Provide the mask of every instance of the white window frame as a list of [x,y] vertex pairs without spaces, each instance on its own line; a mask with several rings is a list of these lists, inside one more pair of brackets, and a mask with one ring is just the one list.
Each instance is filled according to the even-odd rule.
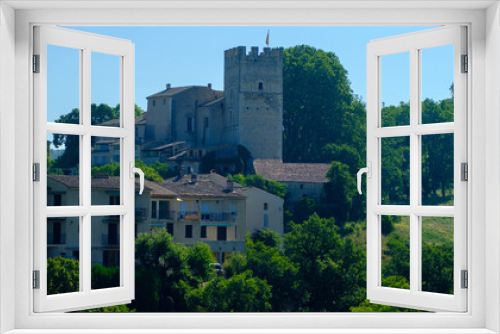
[[[367,181],[367,298],[372,302],[386,305],[405,306],[425,310],[442,310],[462,312],[466,310],[467,289],[461,288],[461,270],[467,270],[467,235],[466,231],[467,201],[467,182],[461,180],[461,163],[467,163],[466,128],[466,90],[467,73],[461,73],[461,56],[467,54],[466,45],[466,28],[462,26],[433,28],[425,31],[379,39],[371,41],[367,48],[368,85],[367,98],[367,161],[371,175]],[[454,295],[421,291],[422,279],[422,220],[425,216],[453,217],[454,262]],[[422,50],[435,48],[451,44],[453,48],[452,64],[454,79],[454,121],[445,123],[422,124],[421,94],[422,88]],[[422,206],[421,142],[423,135],[453,134],[454,142],[454,206]],[[381,280],[382,266],[381,219],[382,215],[407,216],[410,222],[409,248],[410,270],[410,290],[383,287]],[[387,127],[382,127],[381,83],[383,72],[382,60],[383,56],[407,52],[409,59],[410,102],[409,124]],[[383,205],[382,200],[382,141],[386,138],[396,138],[405,137],[409,139],[410,157],[409,167],[410,181],[409,205]]]
[[[33,106],[34,113],[33,122],[34,129],[33,162],[39,163],[39,181],[33,183],[34,222],[34,249],[33,269],[39,271],[40,280],[38,289],[34,289],[34,312],[70,311],[130,302],[134,297],[134,179],[130,177],[130,170],[134,164],[132,148],[135,140],[132,128],[134,120],[133,112],[134,100],[134,46],[130,41],[97,35],[64,28],[41,25],[34,27],[34,53],[40,56],[39,72],[32,75],[34,85]],[[48,44],[78,50],[80,61],[80,106],[80,124],[70,124],[47,122],[47,70]],[[79,291],[52,295],[47,295],[47,217],[71,217],[79,217],[79,249],[81,254],[79,264]],[[47,207],[47,172],[46,167],[47,133],[78,135],[80,144],[80,171],[79,184],[80,192],[78,205],[59,207]],[[115,55],[120,63],[120,102],[123,112],[120,118],[120,128],[113,128],[91,125],[91,64],[93,52]],[[120,286],[106,289],[92,290],[91,283],[91,218],[109,215],[120,215],[119,233],[122,237],[120,244]],[[91,140],[92,136],[103,137],[113,136],[120,138],[120,142],[125,148],[121,157],[120,194],[120,205],[91,205]]]
[[[500,102],[498,98],[500,87],[500,40],[498,3],[494,1],[435,1],[431,2],[397,2],[371,1],[370,3],[353,1],[311,2],[304,1],[244,2],[231,3],[203,2],[196,9],[187,1],[183,4],[175,2],[133,4],[121,2],[122,6],[135,7],[102,11],[103,7],[121,6],[111,2],[54,3],[9,1],[1,3],[0,24],[0,162],[0,330],[4,332],[15,329],[17,333],[38,333],[37,329],[59,329],[66,334],[87,328],[89,333],[118,332],[139,333],[138,324],[172,333],[181,327],[198,332],[221,332],[230,328],[232,332],[269,332],[286,331],[293,332],[370,333],[422,333],[500,333],[500,230],[498,222],[500,218],[500,153],[498,148],[500,140]],[[149,25],[154,24],[177,25],[399,25],[421,25],[464,24],[469,26],[469,68],[473,74],[468,78],[469,91],[468,96],[469,110],[468,129],[470,158],[468,195],[470,199],[468,214],[470,242],[468,266],[470,273],[468,295],[469,305],[467,313],[397,314],[144,314],[34,314],[31,285],[32,260],[30,256],[33,213],[26,209],[25,198],[33,192],[30,179],[32,130],[32,112],[30,64],[31,46],[31,28],[34,23],[42,24],[59,23],[63,25]],[[44,8],[70,7],[60,10],[43,10],[44,6],[53,6]],[[12,110],[15,110],[15,126],[12,126]],[[10,6],[26,8],[16,11]]]

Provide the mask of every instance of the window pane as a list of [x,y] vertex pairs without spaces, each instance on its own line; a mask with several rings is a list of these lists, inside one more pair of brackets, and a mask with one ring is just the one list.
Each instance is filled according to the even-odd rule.
[[151,212],[151,217],[152,219],[156,219],[157,217],[157,203],[159,202],[155,201],[152,201],[151,204],[152,209]]
[[80,123],[79,111],[80,107],[80,50],[51,45],[47,45],[47,122],[55,122],[76,124]]
[[47,206],[77,206],[81,203],[79,201],[80,193],[79,175],[80,155],[80,137],[76,135],[66,135],[47,133],[47,144],[48,148],[47,157]]
[[422,158],[422,205],[454,206],[454,134],[440,134],[438,135],[428,135],[422,136],[421,146]]
[[80,237],[79,233],[80,217],[59,217],[57,218],[47,218],[47,294],[50,295],[80,291],[79,278],[80,268],[79,270]]
[[91,171],[92,175],[92,205],[111,205],[112,199],[110,198],[120,198],[121,191],[120,188],[120,138],[102,137],[92,137],[92,153],[91,155],[92,167]]
[[454,281],[453,277],[454,261],[454,219],[450,217],[421,217],[422,235],[422,291],[450,294],[453,294],[453,287]]
[[422,124],[432,123],[449,122],[454,122],[454,105],[453,101],[454,77],[454,48],[452,44],[446,46],[436,47],[428,49],[423,49],[420,51],[421,57],[421,88],[422,110]]
[[381,123],[383,127],[409,125],[410,78],[410,57],[408,51],[403,53],[381,56],[381,107]]
[[95,216],[91,218],[92,241],[92,261],[91,276],[92,274],[91,285],[91,289],[100,289],[120,286],[120,216]]
[[159,218],[162,219],[171,219],[170,210],[170,202],[168,201],[159,201]]
[[120,57],[100,53],[92,52],[91,59],[91,101],[92,105],[91,112],[91,125],[112,126],[119,127],[120,125],[120,74]]
[[381,138],[382,172],[382,204],[387,205],[409,205],[410,179],[410,159],[409,155],[410,151],[410,142],[409,137],[394,137],[390,138]]
[[408,216],[381,216],[382,254],[382,275],[381,280],[382,286],[404,289],[409,289],[410,279],[410,220]]

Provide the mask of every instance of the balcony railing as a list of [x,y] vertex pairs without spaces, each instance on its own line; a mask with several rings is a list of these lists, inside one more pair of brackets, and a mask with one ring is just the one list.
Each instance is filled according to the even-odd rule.
[[150,218],[153,220],[173,220],[175,216],[176,218],[175,211],[166,211],[160,210],[159,215],[160,216],[152,217]]
[[235,212],[211,212],[207,213],[193,212],[178,212],[178,220],[190,220],[213,221],[217,222],[224,221],[231,221],[236,219],[237,213]]
[[103,234],[102,237],[102,245],[105,246],[119,246],[120,242],[120,238],[119,235],[111,235]]
[[60,233],[62,234],[56,235],[55,235],[52,233],[48,233],[47,238],[47,244],[52,245],[61,245],[66,244],[66,234]]
[[178,212],[178,220],[182,221],[187,220],[193,221],[200,220],[200,212],[197,211],[193,212],[187,212],[181,211],[183,212]]

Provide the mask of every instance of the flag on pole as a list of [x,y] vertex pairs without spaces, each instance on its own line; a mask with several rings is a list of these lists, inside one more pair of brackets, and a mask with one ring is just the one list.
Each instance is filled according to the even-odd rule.
[[268,29],[266,40],[266,45],[269,46],[269,31]]

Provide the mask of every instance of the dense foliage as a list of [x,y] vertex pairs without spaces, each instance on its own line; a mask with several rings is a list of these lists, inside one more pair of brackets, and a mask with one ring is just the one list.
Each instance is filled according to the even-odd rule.
[[279,197],[284,198],[286,194],[286,185],[275,181],[266,179],[260,175],[247,175],[246,177],[241,174],[237,174],[230,177],[239,184],[244,187],[253,187],[261,189]]

